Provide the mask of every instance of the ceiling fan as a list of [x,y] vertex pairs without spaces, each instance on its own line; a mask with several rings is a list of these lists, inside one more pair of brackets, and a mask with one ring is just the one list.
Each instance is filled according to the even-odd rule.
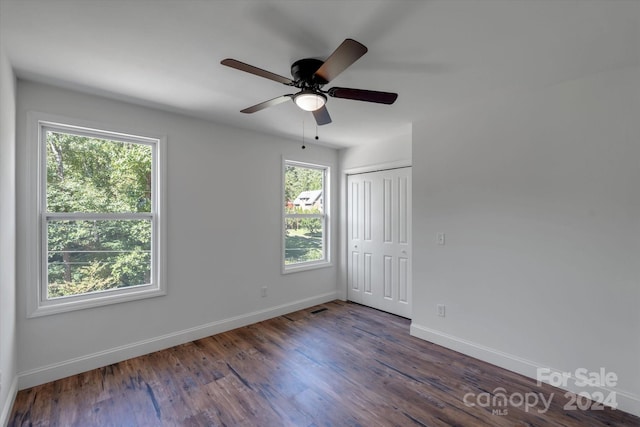
[[331,118],[326,107],[327,95],[331,97],[386,104],[393,104],[398,97],[396,93],[337,87],[336,86],[324,91],[323,86],[331,81],[366,53],[368,49],[360,43],[352,39],[345,39],[343,43],[324,61],[312,58],[307,58],[296,61],[291,66],[292,79],[282,76],[230,58],[222,60],[220,64],[243,71],[300,89],[297,93],[283,95],[241,110],[242,113],[253,113],[278,104],[291,100],[303,110],[312,112],[318,125],[323,125],[331,123]]

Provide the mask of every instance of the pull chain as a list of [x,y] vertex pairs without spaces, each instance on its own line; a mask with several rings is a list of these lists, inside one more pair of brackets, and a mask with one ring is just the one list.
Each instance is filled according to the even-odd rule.
[[[302,125],[302,145],[301,147],[303,150],[306,149],[305,140],[305,123],[303,118]],[[319,140],[318,131],[318,126],[316,122],[315,129],[315,139],[316,141]]]

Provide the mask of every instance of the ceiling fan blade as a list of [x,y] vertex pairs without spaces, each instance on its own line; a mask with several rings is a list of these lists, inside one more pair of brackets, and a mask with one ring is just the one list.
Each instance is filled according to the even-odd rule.
[[332,97],[370,102],[386,104],[390,105],[396,101],[398,94],[394,93],[359,89],[335,87],[326,92]]
[[331,123],[332,121],[326,106],[324,106],[320,108],[319,109],[312,112],[316,121],[319,126]]
[[278,97],[272,99],[241,110],[242,113],[253,113],[264,109],[273,106],[280,104],[287,101],[291,99],[293,95],[289,94]]
[[329,56],[322,66],[315,72],[314,76],[321,79],[325,84],[332,80],[366,53],[368,50],[364,45],[352,39],[345,39],[343,43]]
[[294,82],[290,79],[286,77],[270,72],[234,59],[228,58],[221,61],[221,64],[229,67],[233,68],[278,82],[282,83],[286,85],[293,85]]

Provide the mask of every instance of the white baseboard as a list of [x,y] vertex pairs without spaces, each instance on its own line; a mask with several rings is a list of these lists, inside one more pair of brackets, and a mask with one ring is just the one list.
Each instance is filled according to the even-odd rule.
[[0,414],[0,426],[6,427],[8,425],[9,419],[18,389],[18,377],[14,377],[9,388],[8,392],[6,396],[6,400],[1,404],[2,411]]
[[20,390],[24,389],[126,360],[227,331],[327,302],[337,299],[337,291],[324,294],[261,310],[206,324],[118,347],[26,371],[18,374],[18,384]]
[[[538,376],[538,369],[547,369],[556,374],[562,374],[562,371],[510,354],[472,342],[423,326],[412,323],[410,329],[411,335],[489,363],[520,374],[536,380]],[[617,409],[640,417],[640,396],[616,388],[594,387],[589,387],[588,391],[593,394],[596,390],[606,396],[614,392],[618,404]],[[558,387],[576,394],[587,389],[574,385],[575,379],[567,381],[566,387]]]

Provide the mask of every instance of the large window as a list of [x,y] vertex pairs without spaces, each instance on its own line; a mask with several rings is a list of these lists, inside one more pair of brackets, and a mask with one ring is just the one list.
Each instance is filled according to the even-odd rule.
[[38,162],[39,166],[38,199],[38,256],[40,268],[36,296],[37,304],[31,311],[31,315],[45,314],[164,294],[160,279],[160,182],[160,139],[109,132],[53,122],[38,120]]
[[290,161],[284,161],[284,230],[283,267],[285,272],[293,271],[325,265],[329,263],[328,244],[328,203],[328,167]]

